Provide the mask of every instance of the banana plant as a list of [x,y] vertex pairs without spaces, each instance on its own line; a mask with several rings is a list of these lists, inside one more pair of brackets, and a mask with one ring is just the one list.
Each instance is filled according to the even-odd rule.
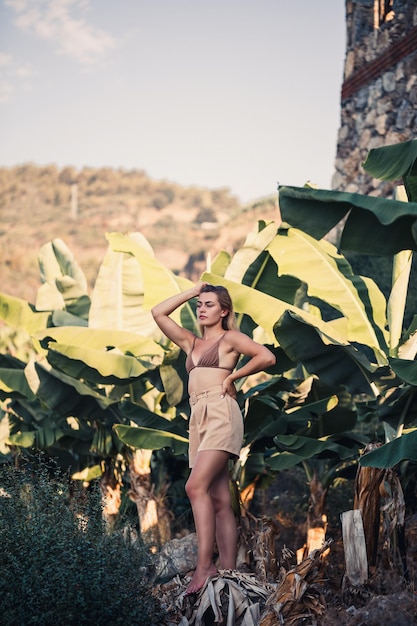
[[[150,401],[155,412],[165,412],[151,396],[156,395],[151,381],[168,351],[155,332],[157,326],[150,327],[150,312],[141,315],[142,286],[138,263],[132,268],[131,255],[108,252],[101,268],[92,299],[86,293],[86,282],[70,251],[60,239],[41,247],[39,258],[42,282],[35,306],[4,294],[0,294],[0,314],[8,325],[24,329],[32,339],[32,346],[38,353],[26,363],[6,360],[0,363],[0,397],[9,403],[3,421],[5,441],[12,447],[44,449],[72,467],[74,478],[87,481],[101,477],[110,487],[109,474],[115,476],[114,485],[119,488],[124,465],[132,460],[132,449],[118,438],[114,424],[124,425],[133,423],[130,416],[120,410],[123,400],[128,396],[133,403],[139,403],[139,414]],[[138,235],[135,239],[139,246],[145,244]],[[161,446],[169,445],[166,438]],[[132,311],[136,312],[136,316],[128,315]]]
[[[374,255],[389,255],[393,257],[392,285],[386,308],[387,314],[387,345],[380,343],[381,350],[386,356],[386,366],[380,360],[371,378],[376,388],[375,399],[369,398],[365,412],[366,420],[377,415],[383,428],[384,445],[376,447],[360,457],[360,465],[356,480],[366,484],[370,467],[389,468],[397,465],[402,475],[403,486],[415,476],[415,434],[417,427],[417,382],[415,357],[417,352],[416,316],[408,329],[404,329],[404,316],[412,258],[417,246],[417,141],[413,140],[402,144],[371,150],[363,165],[365,170],[375,177],[385,180],[402,180],[403,186],[397,187],[395,200],[346,193],[305,188],[284,187],[279,190],[280,206],[282,218],[294,226],[300,225],[311,237],[319,239],[343,219],[343,225],[340,240],[340,249]],[[336,355],[332,346],[321,343],[320,352],[327,357],[329,372],[336,364]],[[293,347],[296,354],[308,368],[310,356],[299,343]],[[365,507],[361,507],[364,518],[364,529],[378,528],[378,521],[365,519],[368,514]],[[375,352],[374,346],[364,344],[358,347],[364,355],[371,349]],[[277,328],[277,335],[282,338],[289,325],[284,324]],[[404,532],[399,521],[397,532]],[[368,536],[367,543],[372,544],[373,536]],[[363,410],[358,396],[358,411]]]
[[[379,344],[381,353],[386,356],[386,368],[383,362],[379,362],[372,378],[378,390],[376,412],[383,423],[387,448],[378,449],[361,458],[361,465],[376,464],[379,458],[386,465],[388,451],[396,438],[402,435],[406,438],[401,445],[395,443],[395,450],[401,449],[405,459],[411,458],[413,451],[412,437],[409,445],[407,427],[414,427],[416,412],[415,376],[416,367],[414,359],[417,352],[417,325],[415,317],[407,330],[403,328],[404,314],[412,256],[417,248],[417,141],[413,140],[401,144],[370,150],[363,165],[365,170],[375,177],[385,180],[402,180],[404,187],[399,187],[394,200],[341,192],[304,188],[284,187],[279,190],[280,209],[284,220],[293,225],[302,225],[303,230],[315,239],[322,237],[341,220],[345,220],[339,244],[339,248],[368,254],[393,255],[393,274],[391,294],[386,304],[388,333]],[[330,369],[337,364],[329,346],[323,345],[321,350],[327,354]],[[296,346],[295,351],[305,363],[306,355],[301,353]],[[366,347],[375,348],[369,343],[364,343],[361,352],[366,353]],[[279,332],[280,337],[289,328],[285,326]],[[388,371],[391,384],[387,384]],[[398,459],[397,453],[393,458]]]
[[[385,353],[380,347],[380,341],[386,346],[384,307],[383,295],[371,280],[354,275],[346,260],[327,242],[317,242],[297,229],[280,228],[274,223],[266,224],[261,222],[249,235],[243,247],[232,257],[223,252],[215,258],[210,272],[202,274],[202,280],[227,287],[232,297],[241,329],[263,339],[278,356],[278,364],[268,373],[273,376],[270,382],[244,390],[242,381],[238,397],[245,415],[245,444],[242,459],[235,468],[234,474],[242,487],[260,475],[302,462],[307,469],[309,457],[337,457],[337,463],[322,470],[328,477],[325,487],[327,489],[339,466],[345,464],[347,458],[357,460],[359,447],[365,444],[350,432],[356,423],[356,412],[347,408],[345,397],[350,395],[340,387],[346,382],[350,392],[374,397],[374,389],[371,376],[377,365],[372,363],[352,344],[371,344],[376,361],[386,363]],[[319,374],[329,378],[329,388],[335,388],[333,400],[321,397],[321,412],[327,414],[330,410],[326,403],[333,401],[338,405],[332,412],[327,424],[333,425],[329,430],[318,435],[315,429],[300,430],[302,412],[300,406],[297,415],[284,412],[280,393],[294,387],[294,382],[281,375],[297,366],[297,358],[291,360],[292,354],[288,342],[296,342],[298,332],[290,332],[286,343],[281,337],[278,345],[276,330],[279,324],[287,315],[300,320],[310,333],[306,345],[315,355],[316,345],[312,341],[312,336],[332,346],[337,352],[339,368],[326,371],[326,363],[318,365]],[[309,312],[296,304],[300,286],[307,281],[314,297],[332,306],[338,314],[327,322],[319,316],[319,306]],[[122,439],[128,436],[134,437],[137,445],[144,445],[145,432],[130,427],[116,428]],[[144,276],[149,285],[153,284],[152,262],[141,249],[136,258],[145,265]],[[303,445],[304,457],[281,449],[290,436],[293,449]],[[318,410],[318,404],[306,400],[305,413],[311,421]],[[150,307],[154,302],[151,297],[147,299],[145,283],[145,300]],[[118,249],[128,250],[117,241]],[[136,253],[128,241],[130,253]],[[304,428],[308,419],[304,417]]]

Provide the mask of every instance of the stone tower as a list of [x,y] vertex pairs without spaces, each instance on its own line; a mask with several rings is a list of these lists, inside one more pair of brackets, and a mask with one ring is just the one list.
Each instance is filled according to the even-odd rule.
[[343,84],[341,94],[341,123],[338,135],[337,151],[332,185],[333,189],[387,197],[392,197],[393,183],[373,179],[362,169],[362,163],[371,149],[417,138],[417,0],[346,0],[346,19],[347,37]]

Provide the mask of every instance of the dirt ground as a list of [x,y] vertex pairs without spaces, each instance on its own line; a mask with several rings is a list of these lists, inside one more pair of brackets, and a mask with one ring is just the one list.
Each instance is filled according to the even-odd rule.
[[[406,514],[405,527],[406,549],[406,564],[407,570],[405,575],[400,559],[395,564],[390,562],[390,553],[384,541],[383,529],[381,526],[377,565],[370,572],[370,578],[362,588],[354,588],[346,577],[345,560],[340,515],[343,511],[353,509],[353,482],[346,482],[346,484],[330,490],[327,501],[328,523],[326,538],[332,540],[330,551],[325,560],[324,567],[324,581],[321,589],[326,605],[326,610],[316,622],[306,621],[297,622],[297,626],[303,624],[322,626],[405,626],[417,624],[417,513]],[[279,526],[278,549],[285,547],[294,552],[305,543],[305,519],[308,503],[308,490],[302,472],[282,472],[274,486],[263,494],[264,501],[259,504],[259,508],[265,507],[269,515],[275,518]]]
[[[267,578],[277,591],[285,587],[285,581],[292,579],[293,586],[278,599],[279,607],[286,593],[292,607],[283,618],[272,615],[270,621],[262,621],[262,612],[266,609],[265,600],[261,604],[261,615],[262,626],[357,626],[405,626],[417,624],[417,511],[410,510],[406,516],[405,530],[406,548],[405,568],[399,557],[395,563],[391,562],[392,553],[385,544],[383,529],[381,525],[377,565],[370,570],[369,578],[362,587],[354,587],[347,577],[340,514],[353,508],[353,481],[348,481],[329,490],[326,509],[328,516],[326,540],[330,542],[330,549],[324,558],[319,558],[319,574],[311,577],[295,574],[297,550],[303,547],[306,537],[306,518],[309,495],[305,475],[302,470],[296,468],[289,472],[281,472],[273,484],[267,488],[257,490],[250,509],[254,520],[267,519],[274,529],[276,562],[278,566],[277,578]],[[187,587],[186,575],[167,584],[168,596],[173,599]],[[181,622],[183,614],[189,619],[194,609],[190,600],[186,606],[189,612],[173,612],[168,622],[169,626],[185,623],[195,625],[194,621]],[[240,565],[237,570],[245,576],[257,575],[252,568]],[[213,616],[209,616],[200,623],[212,625],[216,623]],[[307,597],[312,598],[318,610],[309,610]],[[256,540],[257,528],[253,525],[250,533]],[[308,581],[307,592],[300,592],[300,587]],[[164,584],[158,592],[164,593]],[[235,623],[242,624],[242,617]],[[189,563],[194,558],[190,554]],[[415,495],[411,500],[417,502]],[[241,535],[245,534],[242,526]]]

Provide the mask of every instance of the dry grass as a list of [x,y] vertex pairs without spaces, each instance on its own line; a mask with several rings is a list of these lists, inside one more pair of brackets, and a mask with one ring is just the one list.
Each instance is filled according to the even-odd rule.
[[[72,168],[59,169],[54,166],[38,167],[32,164],[10,168],[0,168],[0,261],[2,281],[0,291],[34,302],[37,289],[40,283],[37,256],[40,246],[55,238],[63,238],[85,273],[90,287],[94,284],[98,270],[107,248],[106,232],[142,232],[154,248],[155,254],[166,267],[194,279],[203,268],[190,266],[189,257],[204,257],[209,251],[213,256],[224,247],[231,254],[239,247],[258,219],[277,220],[277,205],[273,198],[245,207],[226,189],[210,190],[193,187],[184,187],[164,181],[154,181],[141,171],[127,171],[104,168],[97,170],[86,168],[78,172]],[[213,230],[205,230],[195,221],[201,209],[212,209],[219,226]],[[77,181],[78,212],[75,218],[71,211],[71,185]]]

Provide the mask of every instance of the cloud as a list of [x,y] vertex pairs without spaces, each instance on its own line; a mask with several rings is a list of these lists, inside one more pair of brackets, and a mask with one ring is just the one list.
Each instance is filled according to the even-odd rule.
[[17,90],[29,91],[31,88],[30,80],[35,74],[32,68],[28,64],[24,65],[18,62],[8,53],[0,51],[0,104],[4,104],[10,101]]
[[40,38],[53,43],[58,53],[73,59],[83,65],[90,66],[102,60],[108,52],[116,47],[116,39],[105,31],[90,25],[80,16],[89,8],[89,0],[5,0],[5,5],[14,10],[17,15],[15,21],[16,25],[23,30],[33,33]]

